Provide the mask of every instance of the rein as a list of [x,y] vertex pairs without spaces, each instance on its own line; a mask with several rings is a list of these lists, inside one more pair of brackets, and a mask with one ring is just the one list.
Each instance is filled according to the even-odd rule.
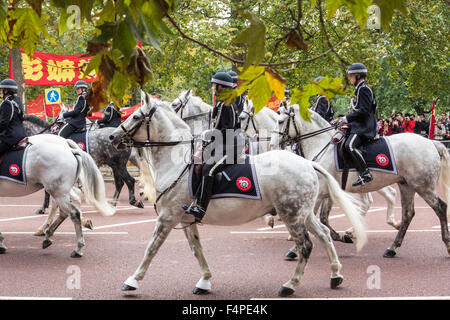
[[255,120],[254,117],[253,107],[252,106],[252,111],[250,112],[244,110],[241,112],[245,113],[248,117],[248,120],[245,127],[243,131],[248,137],[247,131],[251,121],[253,129],[256,133],[256,140],[257,142],[262,141],[270,141],[271,139],[271,137],[267,137],[261,138],[259,136],[259,130],[256,126]]
[[209,129],[211,125],[212,111],[212,110],[202,113],[186,117],[183,117],[183,111],[191,97],[191,95],[188,95],[184,102],[180,100],[182,99],[177,99],[181,101],[181,104],[173,110],[177,113],[181,110],[180,115],[181,119],[186,122],[187,121],[191,120],[208,115],[208,121],[209,125],[208,127]]

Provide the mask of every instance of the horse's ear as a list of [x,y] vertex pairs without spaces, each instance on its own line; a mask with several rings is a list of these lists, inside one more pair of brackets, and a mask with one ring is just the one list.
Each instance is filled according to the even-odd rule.
[[190,94],[191,96],[192,89],[188,89],[185,96],[187,98]]
[[150,109],[151,105],[151,99],[149,94],[147,93],[145,93],[145,102],[146,104]]

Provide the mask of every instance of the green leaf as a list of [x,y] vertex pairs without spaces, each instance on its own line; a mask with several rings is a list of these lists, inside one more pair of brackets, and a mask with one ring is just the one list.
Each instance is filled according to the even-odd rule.
[[124,97],[126,94],[129,88],[129,82],[127,76],[124,75],[120,72],[115,72],[111,82],[109,84],[108,89],[108,93],[109,95],[116,105],[123,105],[125,104]]
[[125,21],[121,21],[118,27],[117,33],[113,40],[113,49],[117,49],[120,50],[127,60],[130,57],[132,52],[136,45],[136,41],[131,32],[127,22]]
[[[365,27],[367,21],[368,15],[367,9],[371,4],[372,0],[326,0],[326,5],[328,12],[328,19],[331,19],[335,14],[338,9],[343,6],[347,7],[354,16],[360,25],[361,29]],[[389,1],[391,0],[386,0]]]
[[374,0],[374,3],[379,6],[381,13],[381,26],[385,32],[389,31],[389,25],[392,20],[393,14],[396,9],[405,14],[407,13],[406,5],[405,4],[406,0]]
[[262,61],[264,57],[265,53],[265,38],[266,28],[263,22],[254,14],[250,12],[245,12],[241,15],[251,22],[250,23],[249,27],[242,32],[242,33],[232,40],[233,43],[239,43],[247,45],[247,51],[245,63],[242,70],[245,70],[252,65],[259,65]]
[[226,88],[219,91],[217,97],[219,101],[223,101],[227,105],[231,104],[236,99],[237,95],[237,94],[236,90],[227,88]]
[[97,71],[99,69],[102,59],[103,54],[97,54],[99,55],[95,55],[89,62],[89,63],[85,69],[83,77],[85,77],[90,74],[93,70]]
[[264,107],[265,107],[272,95],[272,91],[265,75],[264,74],[253,80],[249,88],[248,99],[252,100],[256,114]]

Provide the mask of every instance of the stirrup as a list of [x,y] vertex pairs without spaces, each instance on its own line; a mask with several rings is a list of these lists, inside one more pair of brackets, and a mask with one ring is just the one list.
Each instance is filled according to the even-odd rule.
[[370,182],[373,180],[372,176],[369,172],[361,175],[360,174],[358,178],[352,185],[353,187],[360,186]]

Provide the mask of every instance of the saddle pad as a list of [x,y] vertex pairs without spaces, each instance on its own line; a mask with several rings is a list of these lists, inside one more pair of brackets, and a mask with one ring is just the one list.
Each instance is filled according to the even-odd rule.
[[88,153],[89,153],[89,148],[87,136],[88,131],[86,131],[79,133],[75,132],[70,135],[69,138],[70,139],[77,143],[80,148]]
[[[385,137],[381,137],[376,140],[361,147],[360,150],[368,166],[371,170],[394,174],[398,174],[395,161],[394,155],[390,143]],[[335,162],[337,171],[343,171],[343,167],[344,161],[339,152],[340,145],[335,145]],[[345,157],[350,166],[349,171],[356,171],[352,161],[347,159],[351,159],[349,155]]]
[[27,153],[30,145],[29,145],[24,149],[16,151],[10,151],[5,154],[2,159],[0,165],[0,179],[4,179],[8,180],[22,184],[26,184],[26,177],[25,166]]
[[[221,198],[228,198],[230,197],[262,200],[255,170],[254,164],[249,162],[249,157],[246,157],[245,164],[235,164],[226,166],[223,170],[218,173],[222,175],[220,181],[216,179],[213,186],[212,199]],[[189,189],[191,198],[195,198],[195,194],[200,185],[200,180],[194,172],[194,166],[191,166],[189,173]]]

